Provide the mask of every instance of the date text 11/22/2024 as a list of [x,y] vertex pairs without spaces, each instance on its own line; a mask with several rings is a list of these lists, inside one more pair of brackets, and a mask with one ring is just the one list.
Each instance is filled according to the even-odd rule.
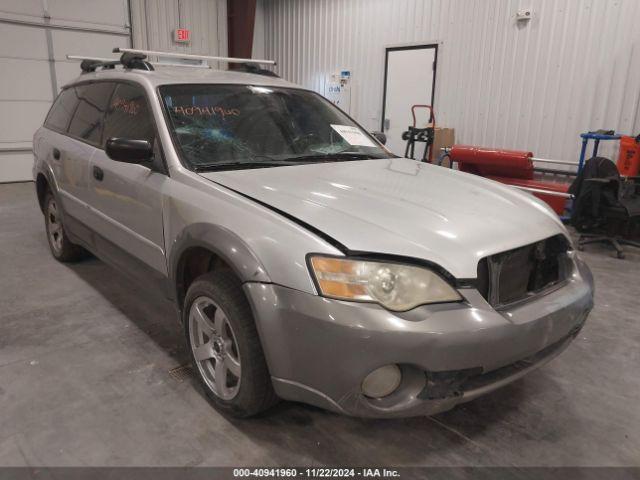
[[356,478],[360,477],[365,478],[397,478],[401,476],[398,471],[394,469],[382,468],[332,468],[319,467],[315,468],[240,468],[232,470],[234,478],[250,477],[283,478],[293,478],[297,477],[304,478]]

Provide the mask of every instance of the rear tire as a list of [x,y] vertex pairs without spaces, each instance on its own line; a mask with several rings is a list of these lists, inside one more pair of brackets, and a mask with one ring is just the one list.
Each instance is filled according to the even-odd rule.
[[197,278],[189,288],[184,302],[183,317],[186,338],[195,372],[208,398],[215,407],[225,413],[242,418],[255,415],[268,409],[278,401],[273,388],[253,316],[239,280],[229,271],[222,270],[207,273]]
[[75,262],[81,260],[84,256],[84,250],[79,246],[73,243],[69,240],[63,225],[61,207],[50,191],[45,194],[44,205],[45,227],[46,228],[47,238],[52,255],[60,262]]

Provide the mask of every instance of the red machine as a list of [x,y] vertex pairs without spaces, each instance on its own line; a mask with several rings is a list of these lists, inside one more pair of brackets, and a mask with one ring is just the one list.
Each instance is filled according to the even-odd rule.
[[[450,150],[449,155],[452,162],[457,162],[459,170],[474,174],[529,191],[542,200],[549,204],[558,215],[562,215],[565,209],[566,200],[570,197],[568,191],[571,182],[563,181],[551,181],[535,178],[534,173],[558,173],[571,174],[571,172],[538,168],[534,170],[534,161],[532,152],[493,149],[462,145],[454,145]],[[549,163],[571,164],[570,162],[536,159],[534,160]]]
[[624,136],[620,137],[620,144],[619,157],[617,163],[618,170],[620,171],[621,175],[628,176],[637,176],[640,172],[640,134],[638,137]]

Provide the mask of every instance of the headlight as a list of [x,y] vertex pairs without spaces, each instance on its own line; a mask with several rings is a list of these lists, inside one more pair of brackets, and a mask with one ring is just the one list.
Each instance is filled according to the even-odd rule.
[[312,256],[310,260],[312,270],[322,295],[330,298],[370,302],[376,302],[392,311],[407,311],[421,304],[460,301],[462,298],[456,290],[437,274],[429,269],[407,265],[321,256]]

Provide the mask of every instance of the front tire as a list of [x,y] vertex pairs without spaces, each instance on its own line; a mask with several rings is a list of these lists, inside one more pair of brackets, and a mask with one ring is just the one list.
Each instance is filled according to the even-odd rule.
[[252,313],[239,281],[228,271],[221,270],[205,274],[197,278],[189,287],[185,300],[183,314],[185,333],[195,372],[208,398],[217,409],[237,417],[248,417],[259,413],[273,406],[277,401]]
[[55,198],[50,191],[45,194],[44,207],[45,225],[49,246],[52,254],[59,262],[74,262],[82,259],[84,255],[83,249],[79,246],[74,244],[69,240],[63,225],[61,211],[61,207],[57,202]]

